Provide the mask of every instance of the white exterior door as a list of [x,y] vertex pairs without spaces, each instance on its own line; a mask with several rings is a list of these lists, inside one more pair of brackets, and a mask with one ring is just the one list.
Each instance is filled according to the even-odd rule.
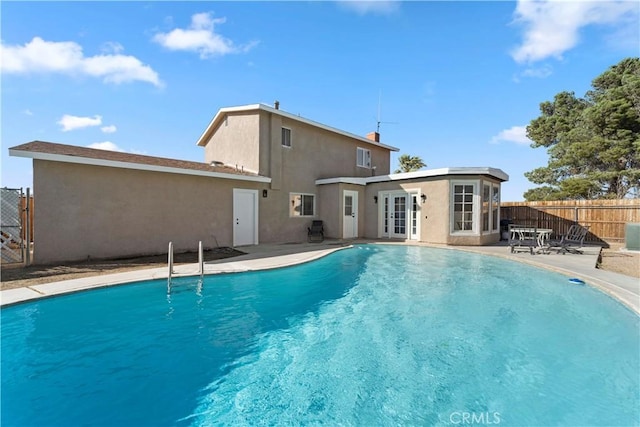
[[420,228],[419,219],[420,213],[419,196],[419,192],[415,190],[410,190],[407,192],[379,192],[377,198],[380,204],[378,209],[379,215],[379,226],[378,237],[384,237],[402,239],[419,240]]
[[393,195],[390,199],[390,222],[389,237],[394,238],[407,238],[407,194],[401,195]]
[[233,246],[253,245],[258,243],[258,190],[233,189]]
[[345,190],[343,196],[343,238],[358,238],[358,233],[358,193],[354,191]]

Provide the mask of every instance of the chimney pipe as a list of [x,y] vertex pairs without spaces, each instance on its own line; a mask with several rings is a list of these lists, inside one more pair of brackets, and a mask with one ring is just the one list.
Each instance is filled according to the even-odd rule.
[[280,104],[278,100],[277,99],[274,103],[274,107],[277,111],[279,108],[279,106]]

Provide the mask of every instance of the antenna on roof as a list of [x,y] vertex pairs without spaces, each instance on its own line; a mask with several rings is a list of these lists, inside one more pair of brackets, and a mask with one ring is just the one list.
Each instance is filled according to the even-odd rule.
[[376,127],[376,132],[379,133],[380,131],[380,126],[382,123],[387,124],[398,124],[397,122],[393,122],[381,121],[381,89],[379,92],[378,108],[377,112]]

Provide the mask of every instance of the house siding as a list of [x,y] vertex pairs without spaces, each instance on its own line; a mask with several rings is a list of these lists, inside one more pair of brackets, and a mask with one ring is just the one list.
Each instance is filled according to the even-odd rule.
[[[420,199],[418,216],[420,225],[420,234],[418,240],[422,242],[437,244],[458,245],[483,245],[493,243],[500,240],[499,232],[483,232],[479,230],[474,234],[461,234],[451,233],[451,182],[461,180],[476,181],[481,189],[484,182],[501,184],[496,180],[492,180],[479,176],[456,176],[452,177],[442,177],[424,178],[419,180],[395,181],[369,184],[366,189],[366,216],[367,220],[365,232],[366,238],[378,238],[380,223],[382,216],[381,200],[376,204],[373,199],[381,192],[400,191],[406,192],[417,191],[427,196],[424,204]],[[479,214],[477,221],[481,220]]]
[[[34,212],[34,231],[36,242],[34,253],[34,264],[46,264],[55,262],[132,256],[166,253],[169,241],[173,241],[176,252],[197,250],[199,240],[207,248],[232,245],[232,188],[262,189],[266,184],[213,178],[38,160],[34,160],[34,191],[37,195],[37,208]],[[261,224],[267,222],[260,217]]]
[[255,173],[259,173],[261,161],[259,147],[259,120],[257,114],[244,114],[237,113],[233,114],[228,114],[216,130],[212,134],[205,147],[205,162],[222,161],[225,165]]
[[[395,148],[372,142],[273,110],[257,109],[220,112],[198,142],[204,149],[205,164],[148,157],[108,159],[83,152],[76,154],[69,147],[55,144],[31,146],[32,152],[58,155],[44,160],[34,160],[34,190],[36,194],[34,262],[40,264],[96,258],[109,258],[166,253],[169,241],[173,242],[176,251],[196,250],[199,240],[207,247],[232,246],[234,229],[233,198],[234,189],[258,190],[258,243],[302,242],[307,239],[307,228],[314,219],[324,220],[326,238],[343,238],[344,190],[358,191],[358,237],[379,238],[382,218],[381,199],[376,204],[373,198],[383,192],[416,192],[428,196],[424,204],[419,199],[419,241],[438,244],[467,245],[486,244],[500,240],[500,232],[465,234],[451,233],[451,181],[456,180],[475,180],[481,190],[483,182],[500,183],[500,177],[494,180],[483,175],[448,174],[412,176],[403,175],[390,177],[390,151]],[[311,194],[315,196],[314,216],[291,216],[291,193]],[[371,150],[371,167],[358,167],[356,163],[358,148]],[[291,129],[291,147],[282,146],[281,127]],[[368,178],[376,175],[381,176],[368,181],[367,186],[348,183],[345,178]],[[212,168],[207,164],[217,160],[234,169]],[[138,163],[158,168],[153,170],[127,169]],[[111,161],[110,166],[97,166],[96,160]],[[70,158],[87,160],[79,163],[68,163]],[[315,185],[322,178],[333,184]],[[219,176],[206,175],[219,169]],[[238,170],[259,174],[240,174]],[[191,175],[196,170],[203,175]],[[489,176],[501,176],[489,171]]]
[[[350,138],[266,111],[259,110],[227,122],[230,135],[239,135],[234,143],[218,144],[217,155],[219,159],[232,158],[231,153],[222,154],[221,150],[236,151],[245,143],[242,138],[248,138],[246,143],[250,146],[259,162],[257,173],[271,178],[267,199],[261,201],[260,214],[266,220],[260,222],[260,241],[265,243],[274,242],[297,242],[305,239],[307,227],[313,219],[321,219],[328,222],[326,226],[326,236],[337,238],[342,237],[341,192],[329,198],[321,188],[314,184],[317,179],[338,176],[370,177],[373,173],[388,174],[390,165],[390,153],[388,149]],[[314,217],[291,217],[289,213],[290,193],[314,194],[316,198],[316,211]],[[371,152],[371,162],[375,169],[356,167],[357,147],[368,148]],[[281,127],[291,129],[291,147],[283,147],[281,139]],[[204,150],[208,150],[211,142],[231,140],[227,137],[218,139],[214,136],[224,128],[224,120]],[[248,131],[245,127],[255,127],[258,142],[255,146],[249,136],[254,134]],[[359,219],[359,235],[364,235],[365,221],[363,215]],[[360,212],[364,213],[364,197],[360,195]],[[234,126],[242,127],[237,134]]]
[[389,192],[396,191],[409,192],[417,191],[428,196],[424,204],[420,199],[418,216],[420,224],[420,230],[419,241],[437,244],[445,244],[448,238],[449,198],[449,185],[447,179],[437,178],[426,178],[419,181],[394,181],[370,184],[367,186],[365,198],[367,223],[365,232],[367,238],[378,238],[380,223],[382,216],[382,201],[379,197],[378,203],[375,203],[374,196],[379,196],[379,192]]

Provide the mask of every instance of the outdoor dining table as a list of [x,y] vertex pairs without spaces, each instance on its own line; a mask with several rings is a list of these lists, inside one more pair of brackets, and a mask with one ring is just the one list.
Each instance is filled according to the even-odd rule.
[[510,242],[517,242],[518,246],[525,247],[532,246],[527,244],[527,242],[533,242],[537,253],[548,251],[550,238],[553,231],[552,229],[529,227],[511,227],[510,230],[511,234],[510,238]]

